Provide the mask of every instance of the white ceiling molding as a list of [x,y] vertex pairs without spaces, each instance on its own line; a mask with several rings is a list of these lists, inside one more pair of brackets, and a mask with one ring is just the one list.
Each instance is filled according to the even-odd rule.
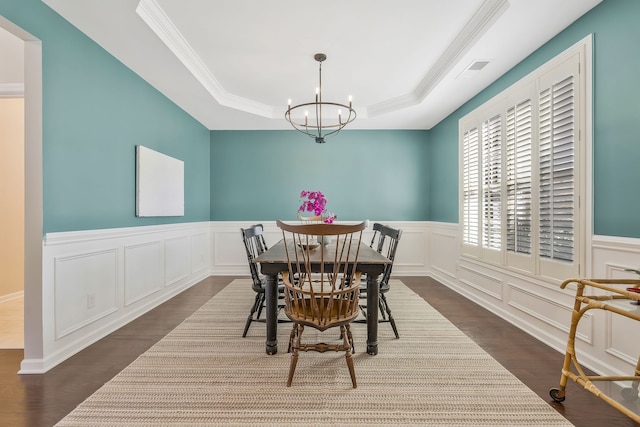
[[[305,88],[317,87],[317,66],[309,56],[322,51],[332,60],[325,76],[327,100],[352,94],[358,118],[350,127],[354,129],[430,129],[603,0],[562,0],[561,8],[556,0],[483,0],[375,2],[368,0],[324,0],[321,5],[295,0],[268,2],[261,0],[226,1],[194,0],[179,2],[172,0],[41,0],[210,130],[242,130],[291,129],[284,117],[287,98],[306,99]],[[477,60],[491,62],[480,71],[466,71]],[[332,25],[314,26],[309,24],[309,16]],[[333,28],[348,28],[353,37],[347,37]]]
[[473,46],[478,39],[490,29],[493,24],[509,7],[509,0],[486,0],[446,50],[417,86],[411,93],[369,106],[368,111],[370,117],[385,114],[415,105],[423,102],[428,95],[438,84],[459,62],[462,58]]
[[220,84],[211,71],[192,48],[160,6],[153,0],[140,0],[136,12],[149,27],[215,99],[221,105],[268,118],[274,118],[274,108],[270,106],[245,98],[230,93]]
[[20,83],[10,83],[4,84],[0,83],[0,98],[17,98],[24,97],[24,84]]

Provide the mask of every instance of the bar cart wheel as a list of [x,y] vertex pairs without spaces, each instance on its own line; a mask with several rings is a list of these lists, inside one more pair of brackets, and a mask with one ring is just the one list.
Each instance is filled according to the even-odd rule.
[[562,402],[564,401],[566,397],[562,391],[557,388],[551,388],[549,392],[552,399],[557,402]]

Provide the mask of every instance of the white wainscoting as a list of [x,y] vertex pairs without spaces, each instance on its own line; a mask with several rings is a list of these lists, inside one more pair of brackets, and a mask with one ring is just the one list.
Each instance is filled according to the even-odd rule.
[[[430,223],[428,234],[430,236],[431,264],[426,267],[430,275],[454,290],[484,307],[555,349],[559,350],[558,361],[558,373],[560,377],[574,301],[575,286],[570,285],[565,289],[560,289],[560,283],[550,283],[459,256],[458,225]],[[576,340],[577,357],[581,364],[603,375],[633,375],[640,350],[640,324],[624,317],[600,310],[591,310],[586,313],[579,323]],[[584,277],[605,279],[638,278],[635,274],[623,270],[627,268],[638,268],[640,264],[640,239],[630,239],[593,236],[591,240],[590,257]],[[629,301],[619,303],[629,308]],[[640,305],[636,310],[640,313]]]
[[74,354],[205,278],[211,274],[211,222],[201,222],[141,227],[56,233],[47,234],[43,242],[43,360],[23,360],[20,373],[40,373],[45,372]]
[[[253,222],[222,221],[47,234],[43,243],[43,337],[44,359],[23,361],[21,373],[42,373],[84,348],[210,275],[249,276],[249,270],[239,228],[251,226]],[[448,223],[383,221],[403,231],[393,271],[394,276],[430,276],[558,350],[558,370],[560,374],[576,287],[561,290],[558,283],[550,283],[461,257],[458,225]],[[601,374],[628,375],[633,372],[640,350],[640,327],[634,322],[606,312],[593,310],[587,313],[580,323],[576,343],[580,363]],[[640,267],[640,240],[594,236],[591,240],[586,278],[636,278],[624,269]],[[263,222],[267,244],[272,245],[283,237],[273,221]],[[365,233],[364,240],[370,242],[372,231],[370,226]]]
[[[212,222],[212,232],[213,236],[212,251],[213,256],[212,275],[243,275],[247,276],[250,274],[245,250],[242,242],[240,229],[252,226],[256,222]],[[413,275],[419,276],[428,274],[429,254],[429,222],[395,222],[385,221],[383,224],[402,229],[401,243],[398,247],[393,271],[397,275],[402,275],[406,276]],[[282,239],[282,233],[274,221],[261,222],[264,228],[265,242],[270,246]],[[371,226],[375,221],[370,221],[370,225],[363,234],[363,240],[369,244],[373,234]]]

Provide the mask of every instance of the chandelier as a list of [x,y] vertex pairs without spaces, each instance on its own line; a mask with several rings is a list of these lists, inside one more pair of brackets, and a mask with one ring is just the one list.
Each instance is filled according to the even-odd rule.
[[[352,106],[352,99],[350,95],[348,105],[331,102],[324,102],[322,98],[322,62],[326,59],[326,55],[322,53],[316,53],[313,58],[319,63],[319,85],[316,89],[315,102],[312,102],[291,106],[291,99],[288,100],[288,106],[285,116],[286,120],[297,130],[315,139],[315,143],[325,143],[326,137],[340,131],[348,124],[354,121],[356,117],[356,113]],[[296,116],[292,118],[292,114],[301,113],[304,109],[304,118]],[[337,119],[335,116],[327,117],[327,112],[337,112]],[[309,116],[309,110],[312,110],[312,117]],[[343,108],[345,112],[345,117],[343,117]]]

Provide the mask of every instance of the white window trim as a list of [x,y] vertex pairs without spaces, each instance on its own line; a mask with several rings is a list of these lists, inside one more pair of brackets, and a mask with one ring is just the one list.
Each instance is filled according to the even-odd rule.
[[[590,34],[474,110],[459,120],[459,232],[460,256],[523,274],[557,284],[563,277],[551,277],[542,275],[538,268],[528,271],[508,266],[506,249],[498,259],[494,256],[484,257],[482,247],[470,251],[465,248],[463,237],[464,214],[463,173],[464,163],[463,132],[471,127],[469,123],[481,124],[483,118],[488,118],[493,110],[506,110],[504,107],[518,100],[521,93],[535,87],[536,80],[576,54],[580,56],[580,77],[576,91],[581,100],[576,104],[576,119],[578,123],[576,139],[577,155],[575,161],[576,179],[577,181],[575,191],[578,197],[576,233],[575,240],[575,255],[574,262],[577,266],[576,274],[586,277],[591,270],[591,245],[593,233],[593,161],[592,157],[593,133],[593,36]],[[537,258],[531,261],[537,263]]]

